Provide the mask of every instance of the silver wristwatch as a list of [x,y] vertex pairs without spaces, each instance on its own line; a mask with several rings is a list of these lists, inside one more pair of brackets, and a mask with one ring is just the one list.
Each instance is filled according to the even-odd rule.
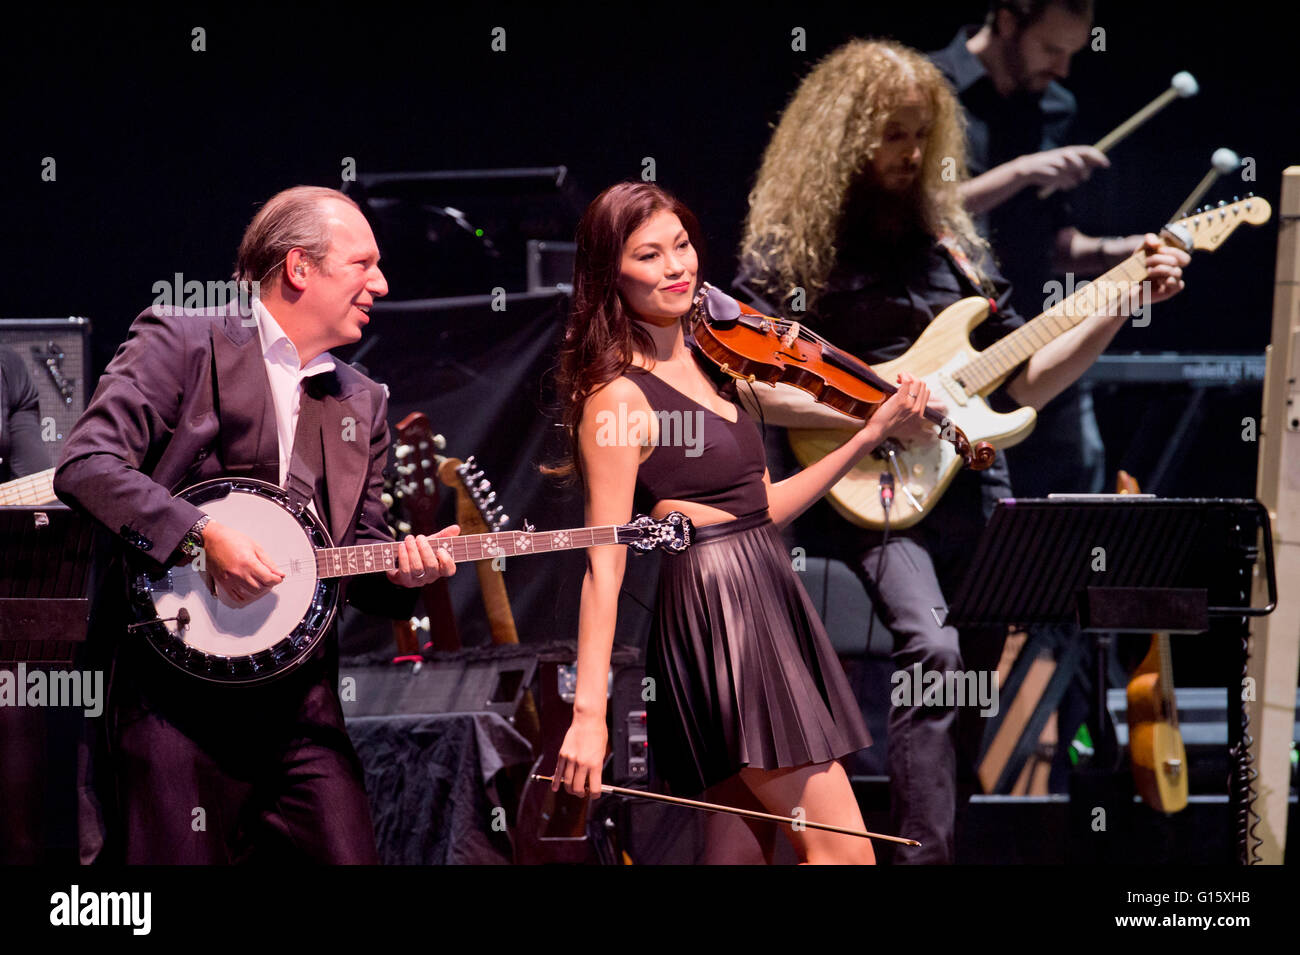
[[181,551],[188,557],[197,557],[203,545],[203,530],[210,520],[209,515],[203,515],[186,534],[182,540],[180,547]]

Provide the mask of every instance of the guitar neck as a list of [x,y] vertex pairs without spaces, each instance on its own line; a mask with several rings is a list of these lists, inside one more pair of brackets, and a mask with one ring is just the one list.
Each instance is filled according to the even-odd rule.
[[1128,258],[1038,316],[1005,336],[954,373],[969,393],[985,393],[998,383],[1012,370],[1050,342],[1105,308],[1117,309],[1124,302],[1132,289],[1139,286],[1148,274],[1145,262],[1146,251],[1138,249]]
[[[620,543],[618,524],[565,530],[529,532],[520,531],[458,536],[442,539],[438,545],[449,549],[454,562],[475,561],[609,545]],[[397,554],[402,545],[396,541],[372,544],[322,549],[316,553],[318,578],[335,577],[386,571],[396,566]]]
[[1160,632],[1154,635],[1159,659],[1159,670],[1162,694],[1164,701],[1166,717],[1173,727],[1177,728],[1178,722],[1176,695],[1173,674],[1172,656],[1169,633]]
[[53,477],[55,472],[53,468],[0,484],[0,505],[6,506],[17,505],[36,505],[53,503],[58,501],[53,489]]

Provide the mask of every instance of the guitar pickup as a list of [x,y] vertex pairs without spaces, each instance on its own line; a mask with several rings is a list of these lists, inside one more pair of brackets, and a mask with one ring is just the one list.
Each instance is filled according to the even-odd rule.
[[946,373],[940,372],[936,376],[947,393],[956,401],[958,405],[963,406],[967,404],[968,395],[964,387],[954,379]]

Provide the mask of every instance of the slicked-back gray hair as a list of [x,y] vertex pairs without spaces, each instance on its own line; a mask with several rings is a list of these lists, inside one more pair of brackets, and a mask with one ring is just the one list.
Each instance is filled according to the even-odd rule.
[[258,282],[265,284],[282,269],[288,253],[295,248],[303,248],[306,258],[314,265],[321,268],[333,240],[324,206],[324,200],[338,200],[359,209],[356,202],[338,190],[314,186],[297,186],[281,191],[267,201],[250,222],[240,243],[234,276],[236,280],[247,283]]

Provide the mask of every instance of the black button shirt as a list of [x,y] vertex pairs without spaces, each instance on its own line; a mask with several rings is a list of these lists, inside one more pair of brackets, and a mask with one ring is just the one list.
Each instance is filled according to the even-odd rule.
[[[1077,108],[1073,94],[1054,81],[1041,93],[1015,93],[1006,97],[999,94],[981,61],[964,46],[977,28],[963,27],[946,48],[928,55],[951,83],[965,111],[967,121],[968,163],[972,178],[1017,157],[1067,145]],[[1044,286],[1053,276],[1051,261],[1057,232],[1069,224],[1070,212],[1063,194],[1058,191],[1044,201],[1037,198],[1037,187],[1027,187],[976,221],[990,241],[1001,268],[1012,287],[1012,303],[1019,312],[1032,317],[1042,312],[1046,292]]]
[[[965,297],[986,297],[981,289],[973,284],[939,244],[924,235],[882,246],[846,245],[821,297],[815,302],[808,324],[838,347],[873,365],[901,357],[942,310]],[[971,344],[980,352],[1025,322],[1010,304],[1010,285],[995,267],[988,264],[981,270],[991,285],[997,309],[971,332]]]
[[48,453],[42,440],[37,389],[19,354],[7,348],[0,348],[0,482],[22,477],[50,467]]

